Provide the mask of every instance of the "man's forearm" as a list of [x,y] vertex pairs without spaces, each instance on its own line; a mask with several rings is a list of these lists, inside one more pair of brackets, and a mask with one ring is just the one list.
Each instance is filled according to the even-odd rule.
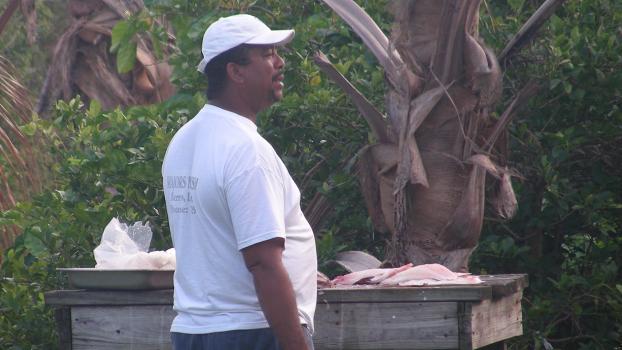
[[275,333],[281,347],[285,350],[305,350],[307,348],[297,312],[297,307],[294,292],[288,274],[282,264],[270,265],[260,265],[255,266],[250,270],[253,276],[256,290],[260,304],[268,322]]

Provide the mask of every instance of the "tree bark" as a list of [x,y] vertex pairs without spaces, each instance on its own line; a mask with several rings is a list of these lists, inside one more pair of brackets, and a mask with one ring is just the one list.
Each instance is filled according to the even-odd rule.
[[[441,263],[453,271],[468,271],[468,261],[479,240],[483,222],[487,175],[493,188],[488,195],[496,213],[507,220],[515,213],[517,203],[511,184],[512,171],[506,167],[507,148],[501,140],[507,140],[507,126],[515,113],[537,89],[536,84],[528,84],[513,100],[499,119],[493,118],[490,113],[501,96],[502,74],[497,58],[479,36],[478,28],[480,0],[435,0],[395,1],[392,5],[395,19],[389,40],[363,10],[351,0],[323,0],[353,28],[384,68],[387,86],[386,101],[387,118],[378,118],[359,93],[341,76],[337,77],[326,67],[331,63],[321,62],[321,68],[333,78],[354,101],[374,132],[378,142],[363,148],[359,154],[358,171],[364,199],[375,229],[391,233],[392,240],[387,247],[385,265],[399,266],[411,262],[415,264]],[[524,27],[524,32],[508,45],[507,52],[511,52],[532,38],[536,30],[562,1],[548,0]]]

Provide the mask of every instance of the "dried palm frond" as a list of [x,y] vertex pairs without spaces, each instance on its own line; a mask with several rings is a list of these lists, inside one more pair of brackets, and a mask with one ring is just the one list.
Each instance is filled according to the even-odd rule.
[[511,39],[503,50],[499,56],[499,61],[504,62],[510,58],[515,53],[525,44],[532,40],[538,30],[554,13],[557,9],[566,0],[546,0]]
[[[40,163],[34,160],[36,155],[33,146],[32,141],[23,134],[19,126],[30,121],[32,110],[31,99],[27,90],[15,77],[15,71],[11,64],[4,58],[0,56],[0,210],[4,211],[13,207],[19,201],[27,198],[41,189]],[[0,248],[4,248],[11,244],[17,233],[16,229],[12,227],[0,228]]]
[[117,71],[114,55],[110,53],[110,41],[112,30],[117,22],[141,11],[145,4],[140,0],[93,0],[88,2],[73,0],[69,2],[69,10],[74,19],[72,23],[59,38],[53,53],[52,62],[48,70],[43,87],[40,93],[36,111],[45,116],[51,105],[58,99],[70,99],[79,93],[86,102],[93,100],[99,101],[105,110],[139,104],[149,104],[164,101],[174,94],[174,88],[170,81],[171,69],[166,61],[158,62],[150,39],[139,37],[137,41],[136,63],[131,73],[121,74]]

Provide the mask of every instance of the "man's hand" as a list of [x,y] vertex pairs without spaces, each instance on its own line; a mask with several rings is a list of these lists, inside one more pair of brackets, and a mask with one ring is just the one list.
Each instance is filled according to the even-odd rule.
[[284,238],[275,238],[241,249],[247,267],[253,276],[254,283],[260,304],[270,326],[275,333],[281,347],[285,350],[308,350],[299,320],[294,292],[287,272],[282,263],[282,255],[284,248]]

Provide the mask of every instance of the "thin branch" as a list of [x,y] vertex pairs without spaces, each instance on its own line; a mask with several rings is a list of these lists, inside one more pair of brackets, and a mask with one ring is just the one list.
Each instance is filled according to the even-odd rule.
[[310,170],[306,172],[301,182],[300,189],[302,192],[306,188],[308,181],[319,171],[321,167],[325,162],[325,158],[322,157]]
[[523,46],[532,40],[538,30],[565,0],[546,0],[527,21],[508,43],[498,58],[499,62],[504,62],[508,59]]
[[555,329],[559,324],[568,320],[571,316],[571,315],[567,313],[563,313],[563,315],[559,315],[561,316],[547,325],[547,328],[551,329]]
[[599,343],[597,337],[589,335],[576,335],[578,336],[574,336],[562,338],[553,339],[549,338],[546,338],[547,341],[551,343],[560,343],[565,342],[574,341],[582,339],[588,339],[593,340]]
[[486,143],[485,149],[489,152],[491,151],[498,138],[514,116],[517,110],[521,107],[538,91],[539,87],[534,81],[529,81],[518,93],[503,113],[497,122],[491,134]]
[[19,0],[11,0],[0,18],[0,34],[3,32],[4,28],[17,8],[19,4]]

